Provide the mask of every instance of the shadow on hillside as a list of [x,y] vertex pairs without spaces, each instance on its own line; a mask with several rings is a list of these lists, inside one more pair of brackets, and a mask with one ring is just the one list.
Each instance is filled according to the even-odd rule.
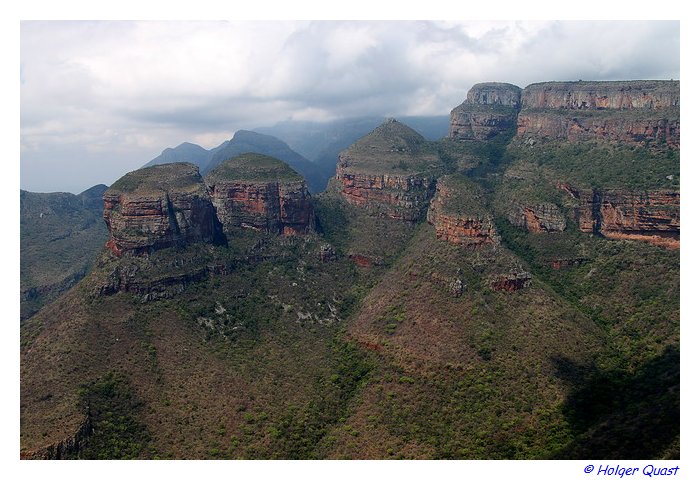
[[662,354],[648,361],[632,372],[620,369],[601,370],[583,367],[563,358],[553,359],[558,371],[557,375],[572,386],[572,390],[564,405],[564,413],[575,437],[571,443],[554,455],[558,458],[577,459],[635,459],[658,458],[678,459],[680,454],[679,440],[680,428],[680,356],[678,346],[669,346]]

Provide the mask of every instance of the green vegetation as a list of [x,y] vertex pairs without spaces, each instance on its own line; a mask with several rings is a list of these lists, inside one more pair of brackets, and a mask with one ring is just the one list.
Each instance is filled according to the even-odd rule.
[[349,171],[373,174],[397,173],[402,175],[436,173],[431,171],[440,167],[440,160],[432,142],[428,142],[419,134],[405,125],[394,120],[390,120],[385,122],[370,133],[356,142],[340,154],[347,164],[344,168]]
[[440,181],[447,193],[443,197],[445,200],[443,204],[444,211],[449,214],[482,215],[486,215],[488,211],[485,204],[485,200],[483,188],[464,174],[458,173],[442,177]]
[[162,191],[195,191],[203,188],[203,183],[197,167],[189,163],[170,163],[168,164],[156,165],[129,172],[118,180],[110,187],[109,191],[115,192],[134,193],[140,193],[144,194]]
[[79,392],[83,407],[90,420],[93,431],[87,438],[85,448],[81,449],[75,458],[82,459],[131,459],[142,458],[146,452],[149,445],[150,437],[148,430],[138,419],[138,413],[143,404],[135,398],[126,378],[120,375],[111,372],[103,377],[81,388]]
[[221,163],[207,175],[207,181],[211,183],[218,181],[225,181],[244,180],[258,182],[281,181],[302,181],[303,177],[296,172],[288,165],[280,160],[265,155],[252,153],[245,153],[232,158]]
[[[256,459],[385,458],[505,459],[678,457],[679,450],[679,346],[680,342],[679,253],[640,242],[608,240],[572,229],[573,199],[555,187],[560,180],[584,187],[658,188],[655,175],[671,167],[677,180],[678,154],[618,146],[552,143],[508,146],[510,131],[489,142],[427,142],[400,124],[389,122],[346,152],[352,165],[403,175],[417,170],[439,178],[450,194],[442,200],[448,212],[486,214],[493,217],[502,243],[472,250],[437,239],[434,228],[420,218],[414,225],[347,204],[339,195],[337,184],[314,198],[318,232],[298,237],[285,237],[246,230],[230,236],[227,246],[197,245],[159,250],[146,257],[115,257],[105,252],[79,286],[24,324],[21,335],[23,452],[60,442],[82,415],[89,413],[94,430],[79,458],[175,458]],[[509,224],[506,210],[512,202],[551,203],[571,222],[563,232],[534,234]],[[212,174],[278,178],[290,172],[268,157],[245,155],[225,163]],[[525,272],[533,276],[530,286],[514,291],[494,291],[492,279]],[[337,258],[321,255],[329,244]]]
[[656,150],[637,146],[613,145],[596,142],[571,143],[560,141],[553,141],[532,146],[512,145],[508,148],[507,155],[511,158],[529,162],[540,167],[550,180],[570,183],[580,188],[625,188],[635,190],[658,189],[680,189],[680,153],[676,150]]
[[92,267],[95,258],[107,239],[107,230],[102,217],[102,207],[101,194],[107,187],[99,186],[75,196],[68,193],[37,193],[20,191],[20,320],[24,321],[80,281]]

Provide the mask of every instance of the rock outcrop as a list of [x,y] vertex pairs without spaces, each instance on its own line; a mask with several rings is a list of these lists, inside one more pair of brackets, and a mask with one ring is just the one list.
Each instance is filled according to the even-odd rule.
[[493,276],[489,282],[491,290],[498,291],[513,292],[531,286],[532,276],[527,272],[518,272],[504,275]]
[[458,140],[486,140],[502,132],[508,132],[515,128],[521,100],[521,89],[517,86],[505,83],[481,83],[475,85],[469,90],[466,100],[460,105],[452,110],[449,137]]
[[305,233],[313,228],[314,213],[310,194],[307,189],[304,179],[287,165],[276,159],[264,155],[248,153],[225,161],[206,176],[206,183],[219,220],[226,235],[235,235],[235,230],[241,228],[285,235],[296,235]]
[[532,205],[514,205],[508,212],[508,219],[511,224],[519,227],[524,228],[533,233],[552,232],[559,232],[564,230],[566,226],[566,219],[562,211],[556,205],[549,203],[541,203]]
[[336,171],[336,181],[342,197],[349,203],[366,209],[378,216],[384,216],[410,222],[416,222],[424,215],[428,202],[432,195],[439,162],[438,156],[426,147],[427,143],[420,134],[393,119],[389,119],[369,134],[359,140],[339,155]]
[[428,223],[434,226],[437,238],[461,246],[475,248],[487,245],[495,245],[499,243],[499,238],[492,218],[483,208],[478,187],[461,174],[455,174],[439,178],[437,184],[436,193],[430,204],[427,216]]
[[642,192],[613,190],[578,190],[567,183],[559,186],[579,202],[579,207],[575,210],[580,231],[599,234],[608,238],[619,239],[642,240],[660,246],[673,249],[680,248],[680,192],[668,190]]
[[145,254],[161,248],[184,245],[194,242],[213,242],[217,236],[216,218],[213,206],[203,181],[196,166],[188,163],[173,163],[144,168],[127,174],[111,186],[104,194],[104,218],[109,231],[108,247],[118,256],[126,253],[137,255]]
[[75,433],[69,437],[61,441],[46,446],[35,451],[24,451],[20,452],[20,458],[28,460],[56,460],[67,459],[73,457],[81,451],[87,444],[89,437],[93,434],[94,430],[90,416],[88,414]]
[[522,107],[517,119],[517,136],[527,138],[565,139],[571,141],[578,141],[594,139],[635,144],[648,144],[679,149],[680,137],[680,87],[678,81],[580,82],[549,82],[530,85],[521,92]]

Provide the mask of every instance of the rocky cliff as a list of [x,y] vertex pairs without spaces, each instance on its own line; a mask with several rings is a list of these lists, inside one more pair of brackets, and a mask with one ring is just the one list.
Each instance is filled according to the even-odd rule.
[[522,106],[517,122],[517,136],[527,138],[565,139],[572,141],[595,139],[636,144],[648,144],[678,148],[680,141],[680,86],[678,81],[581,82],[549,82],[530,85],[523,90],[521,98]]
[[110,234],[107,245],[114,253],[120,256],[125,253],[138,255],[145,254],[157,249],[197,242],[213,242],[217,236],[216,216],[204,183],[195,165],[186,163],[176,163],[152,166],[128,173],[109,188],[104,194],[104,218]]
[[577,221],[581,231],[599,234],[609,238],[619,239],[642,240],[660,246],[673,249],[680,248],[680,192],[660,190],[647,192],[612,190],[577,190],[569,184],[559,186],[580,202],[576,211]]
[[508,212],[507,218],[513,225],[524,228],[533,233],[552,232],[564,231],[566,224],[566,219],[563,213],[558,206],[550,203],[539,203],[530,205],[513,205]]
[[433,192],[435,180],[440,162],[438,156],[429,148],[427,143],[421,135],[396,120],[390,119],[362,138],[340,154],[336,170],[336,181],[341,195],[348,203],[367,209],[378,215],[416,223],[422,217]]
[[505,83],[481,83],[473,86],[469,91],[465,101],[451,112],[451,121],[449,133],[450,138],[461,140],[475,139],[480,140],[486,140],[502,132],[507,132],[515,128],[519,108],[521,100],[521,89],[517,86]]
[[307,189],[304,179],[287,165],[276,159],[264,155],[247,153],[225,161],[206,176],[206,183],[219,220],[226,235],[235,234],[236,229],[245,228],[272,233],[287,235],[303,234],[313,228],[314,213],[310,194]]
[[481,246],[498,244],[499,240],[494,223],[490,215],[484,208],[480,192],[478,187],[461,174],[455,174],[442,177],[437,182],[436,193],[430,204],[427,216],[428,223],[434,226],[437,238],[458,245],[475,248]]

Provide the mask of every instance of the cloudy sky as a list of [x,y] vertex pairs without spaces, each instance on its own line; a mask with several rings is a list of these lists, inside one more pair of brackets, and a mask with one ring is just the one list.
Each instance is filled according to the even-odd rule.
[[509,82],[523,87],[531,83],[552,80],[680,79],[680,22],[529,22],[252,22],[114,22],[24,21],[20,28],[20,156],[20,187],[32,191],[70,191],[76,193],[98,183],[108,184],[158,155],[164,149],[188,141],[210,148],[231,137],[236,130],[267,126],[283,120],[324,120],[356,116],[445,115],[463,100],[472,84],[485,81]]

